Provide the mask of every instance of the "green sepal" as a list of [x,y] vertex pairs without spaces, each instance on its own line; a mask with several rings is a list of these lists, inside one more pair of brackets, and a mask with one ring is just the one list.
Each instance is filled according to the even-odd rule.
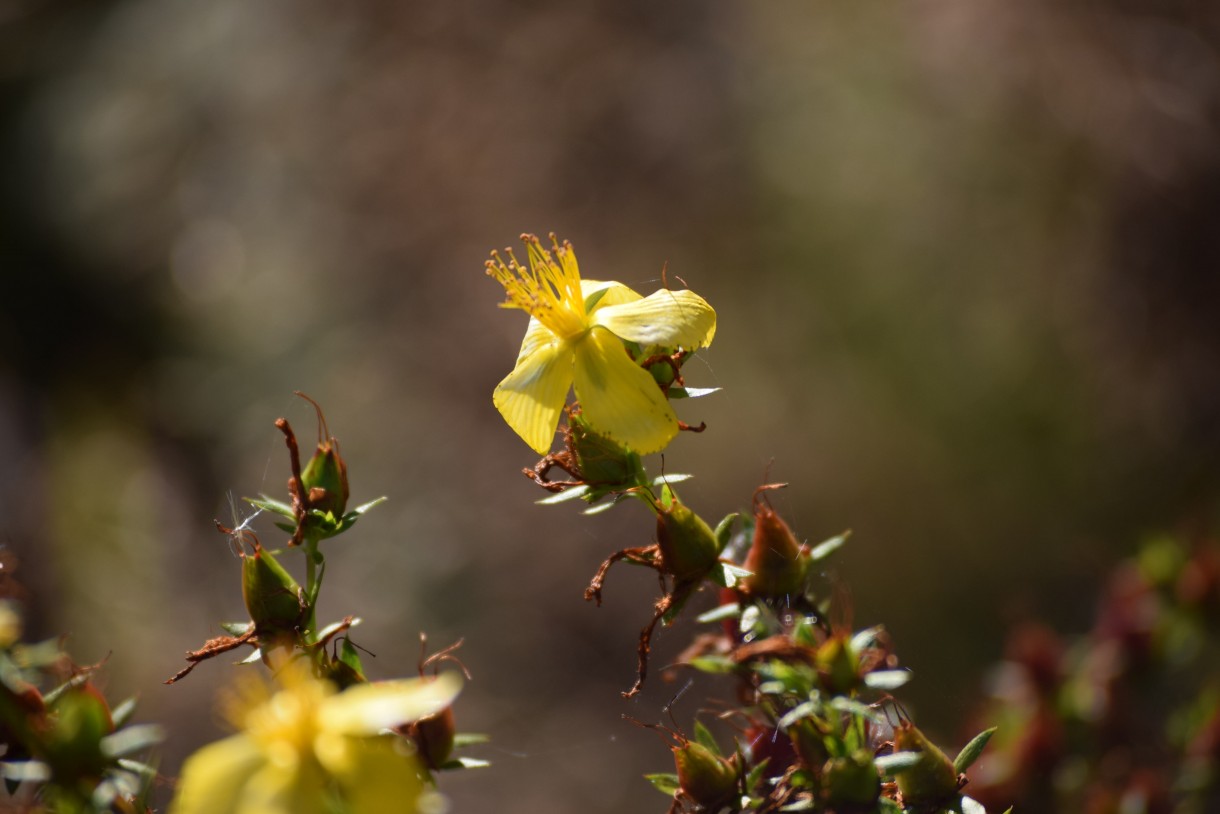
[[709,729],[700,721],[696,719],[694,727],[695,740],[706,748],[716,756],[722,756],[719,746]]
[[339,653],[339,661],[353,671],[363,679],[364,675],[363,667],[359,653],[357,649],[348,638],[344,638]]
[[220,628],[230,635],[239,637],[246,634],[253,627],[253,623],[249,622],[220,622]]
[[471,746],[487,743],[491,741],[491,736],[483,733],[456,733],[454,737],[453,748],[458,749],[465,748]]

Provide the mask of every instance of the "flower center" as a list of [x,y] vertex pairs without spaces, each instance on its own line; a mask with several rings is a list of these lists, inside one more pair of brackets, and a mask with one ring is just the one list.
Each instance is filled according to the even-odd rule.
[[506,249],[507,263],[493,250],[491,259],[486,262],[487,273],[505,288],[508,300],[500,305],[507,308],[518,308],[527,312],[558,337],[566,340],[575,339],[587,332],[589,324],[582,297],[579,272],[574,252],[570,243],[559,244],[552,233],[551,238],[554,254],[544,248],[536,236],[526,234],[521,238],[526,245],[529,255],[529,269],[517,261],[511,249]]

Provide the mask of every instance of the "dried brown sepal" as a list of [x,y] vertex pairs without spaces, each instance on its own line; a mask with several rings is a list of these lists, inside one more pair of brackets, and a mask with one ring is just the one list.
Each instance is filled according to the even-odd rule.
[[162,683],[169,685],[185,677],[200,663],[233,650],[245,644],[251,644],[257,646],[257,639],[255,629],[252,622],[249,629],[240,636],[220,636],[207,640],[201,649],[186,652],[186,659],[190,664]]

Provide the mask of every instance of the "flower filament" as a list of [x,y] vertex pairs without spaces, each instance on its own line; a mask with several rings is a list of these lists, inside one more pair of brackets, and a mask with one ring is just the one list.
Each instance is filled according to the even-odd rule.
[[537,236],[526,234],[521,238],[526,244],[529,254],[529,269],[522,266],[515,257],[511,249],[506,249],[508,260],[506,264],[498,252],[493,251],[491,260],[486,261],[487,274],[503,286],[508,298],[500,307],[521,309],[533,316],[557,337],[563,340],[574,340],[585,334],[591,328],[581,291],[580,275],[572,247],[566,240],[561,246],[554,235],[550,234],[555,256],[544,248]]

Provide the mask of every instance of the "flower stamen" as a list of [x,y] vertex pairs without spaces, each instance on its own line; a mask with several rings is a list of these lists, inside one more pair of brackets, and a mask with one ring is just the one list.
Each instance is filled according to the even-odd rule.
[[560,338],[573,339],[585,333],[589,326],[582,296],[578,266],[570,243],[559,244],[554,235],[550,235],[555,255],[543,247],[536,235],[524,234],[521,239],[526,243],[529,259],[529,269],[518,262],[510,247],[506,249],[507,263],[496,250],[491,253],[492,259],[485,262],[487,274],[504,286],[508,299],[500,307],[521,309],[530,314]]

